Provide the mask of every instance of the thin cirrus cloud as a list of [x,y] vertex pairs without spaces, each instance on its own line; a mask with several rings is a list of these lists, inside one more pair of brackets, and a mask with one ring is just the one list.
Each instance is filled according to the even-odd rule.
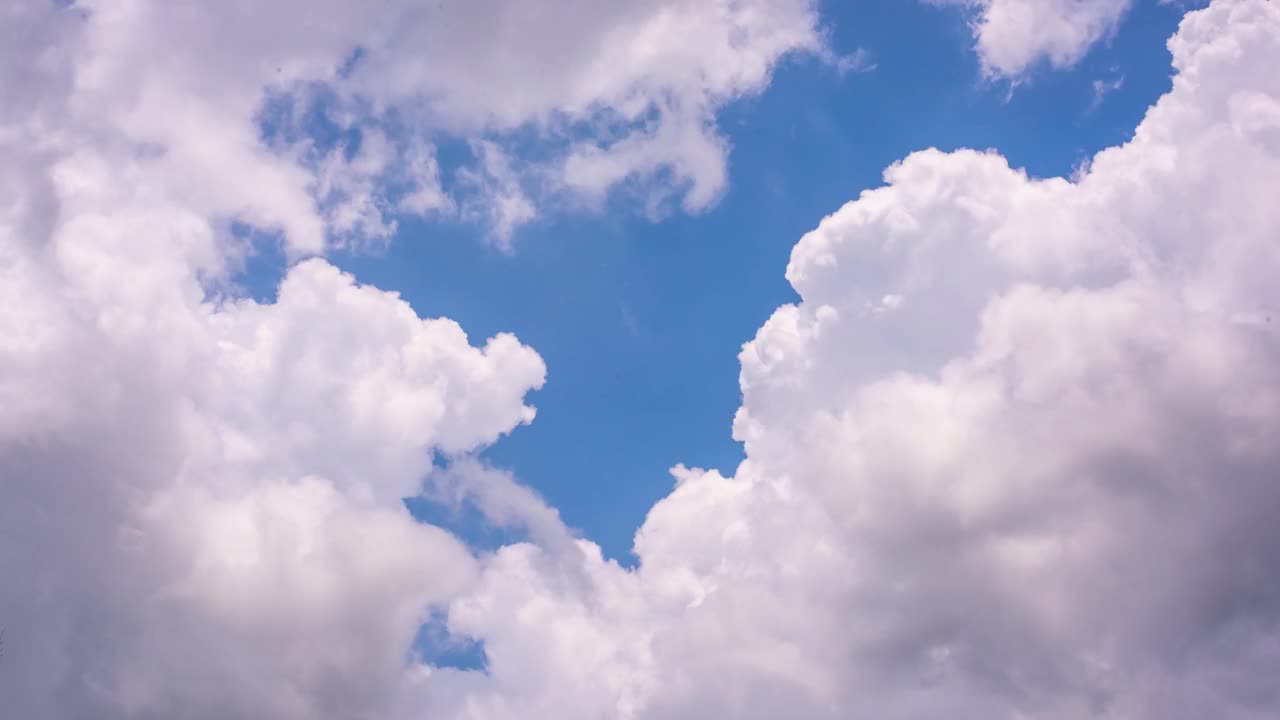
[[[722,100],[760,87],[780,52],[814,46],[808,4],[564,7],[587,28],[544,93],[513,83],[511,102],[484,104],[497,79],[454,87],[463,66],[504,78],[513,58],[458,55],[457,67],[416,64],[406,36],[416,13],[389,2],[389,19],[334,3],[304,13],[223,3],[209,16],[192,4],[12,5],[0,80],[12,102],[0,109],[0,185],[12,200],[0,207],[0,621],[8,626],[0,695],[14,716],[129,718],[756,718],[1253,718],[1278,711],[1280,577],[1275,576],[1280,344],[1274,324],[1277,208],[1270,196],[1280,169],[1280,9],[1262,0],[1223,0],[1188,16],[1171,42],[1176,78],[1127,144],[1102,151],[1076,179],[1031,179],[994,153],[922,151],[888,168],[884,184],[844,206],[799,240],[785,273],[801,301],[779,308],[740,354],[743,403],[733,426],[747,459],[731,473],[677,466],[675,489],[652,508],[636,537],[637,569],[618,567],[510,476],[471,458],[519,425],[537,420],[527,398],[547,372],[538,353],[506,334],[476,344],[450,319],[424,319],[394,293],[361,285],[320,257],[292,264],[273,303],[231,298],[226,290],[244,252],[231,220],[280,231],[295,255],[320,253],[338,237],[385,233],[386,206],[466,213],[444,194],[429,147],[399,153],[394,135],[342,155],[299,140],[265,146],[256,123],[265,85],[324,81],[373,108],[418,108],[448,132],[489,134],[530,122],[552,130],[602,112],[626,135],[586,154],[652,141],[672,128],[717,142],[707,114]],[[472,503],[496,524],[523,527],[531,538],[485,555],[408,515],[399,499],[419,492]],[[637,42],[626,52],[649,63],[624,80],[591,74],[594,39],[731,17],[733,42],[689,48]],[[435,667],[412,656],[413,637],[434,610],[453,634],[484,643],[483,670]],[[523,198],[501,144],[478,145],[474,185]],[[446,11],[461,54],[476,18],[460,4]],[[521,8],[491,2],[485,10],[520,28]],[[403,52],[406,74],[392,77],[376,58]],[[355,41],[369,54],[331,77]],[[686,51],[711,69],[691,80]],[[434,454],[457,458],[445,472],[432,468]],[[511,46],[541,40],[512,31]]]

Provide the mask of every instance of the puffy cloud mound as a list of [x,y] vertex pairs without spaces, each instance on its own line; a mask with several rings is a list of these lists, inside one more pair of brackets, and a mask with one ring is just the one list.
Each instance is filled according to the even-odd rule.
[[[523,396],[543,383],[543,361],[511,336],[499,335],[478,348],[450,320],[424,320],[393,294],[360,285],[320,258],[292,264],[270,304],[240,299],[232,280],[254,251],[248,236],[275,235],[293,261],[341,243],[383,242],[398,214],[498,209],[496,226],[511,228],[537,214],[525,188],[530,172],[556,192],[597,195],[624,179],[669,173],[691,209],[705,207],[722,187],[726,149],[714,126],[721,105],[764,87],[778,59],[791,51],[824,52],[811,2],[544,3],[536,13],[524,3],[305,3],[13,0],[0,12],[0,321],[0,616],[8,647],[0,683],[6,714],[35,718],[384,718],[398,705],[415,636],[429,615],[475,579],[475,559],[457,538],[412,520],[401,499],[418,492],[435,456],[471,454],[534,416]],[[449,195],[433,145],[443,136],[475,143],[477,190],[468,205]],[[517,167],[504,149],[535,134],[553,150],[540,167]]]
[[415,634],[431,608],[460,590],[474,575],[474,559],[463,545],[442,530],[415,522],[399,500],[418,491],[434,452],[471,452],[534,416],[523,395],[543,382],[541,358],[509,336],[497,336],[478,349],[451,320],[422,320],[396,296],[356,283],[321,259],[292,267],[272,305],[208,297],[194,274],[180,272],[186,252],[216,253],[215,242],[201,222],[114,199],[110,215],[80,207],[81,177],[58,182],[65,218],[50,236],[26,248],[7,241],[0,259],[0,407],[0,475],[5,481],[0,508],[0,607],[10,651],[0,681],[6,704],[16,717],[369,718],[390,711]]
[[[4,6],[0,93],[11,99],[0,114],[0,383],[0,618],[8,647],[0,677],[6,715],[35,718],[252,718],[381,717],[392,710],[415,634],[430,612],[474,579],[474,557],[462,543],[441,530],[414,522],[400,500],[417,492],[435,453],[471,453],[534,416],[523,396],[543,382],[544,366],[536,353],[503,334],[476,348],[450,320],[424,320],[395,295],[361,285],[320,258],[292,265],[271,304],[235,298],[230,281],[249,251],[234,221],[281,229],[295,253],[320,249],[326,223],[308,195],[306,170],[258,144],[252,124],[232,124],[245,86],[215,74],[181,75],[182,52],[159,62],[120,25],[145,5],[113,2],[84,16],[50,2],[17,2]],[[210,105],[185,104],[206,91]],[[149,43],[174,39],[157,31]],[[121,42],[113,51],[92,45]]]
[[1070,67],[1082,59],[1092,46],[1112,33],[1132,5],[1132,0],[927,0],[935,4],[971,6],[980,12],[973,24],[976,45],[984,70],[988,75],[1013,78],[1021,75],[1037,62],[1047,61],[1055,68]]
[[[393,294],[360,285],[320,258],[292,264],[270,304],[239,299],[232,279],[255,250],[246,236],[277,236],[292,262],[335,245],[385,242],[399,213],[481,215],[507,231],[537,215],[529,178],[550,188],[543,195],[599,196],[621,181],[651,176],[656,191],[681,192],[691,210],[707,206],[723,186],[726,149],[714,126],[719,107],[765,86],[778,59],[791,51],[825,53],[811,2],[542,3],[538,13],[522,2],[303,3],[13,0],[0,10],[0,318],[0,613],[9,650],[0,679],[6,713],[27,718],[385,718],[397,705],[415,635],[430,613],[476,578],[473,553],[446,532],[414,522],[400,500],[418,492],[435,456],[471,454],[534,416],[523,396],[543,383],[543,361],[511,336],[499,335],[478,348],[450,320],[424,320]],[[457,185],[477,188],[459,201],[447,187],[433,145],[442,137],[475,144],[476,167],[461,168]],[[534,135],[550,151],[536,166],[516,165],[505,149]],[[634,147],[650,147],[639,166]]]
[[1280,714],[1280,579],[1273,562],[1280,545],[1280,314],[1277,186],[1280,164],[1280,8],[1261,0],[1222,0],[1187,17],[1170,44],[1177,73],[1172,91],[1152,107],[1130,143],[1101,152],[1077,181],[1030,178],[993,153],[924,151],[888,169],[883,186],[846,205],[799,241],[786,274],[803,301],[779,309],[741,353],[743,402],[733,429],[748,455],[732,475],[678,467],[675,492],[655,506],[636,537],[637,571],[604,561],[591,543],[509,546],[484,563],[479,583],[451,604],[451,629],[485,641],[486,672],[435,672],[416,683],[439,716],[487,720],[513,718],[858,717],[897,718],[1254,718]]
[[[293,264],[272,303],[236,299],[229,282],[248,252],[236,222],[279,231],[297,255],[320,250],[336,229],[376,235],[378,203],[446,207],[430,182],[385,197],[386,173],[431,175],[434,156],[366,145],[353,155],[264,146],[253,122],[268,80],[359,84],[362,102],[431,111],[441,127],[500,129],[615,112],[625,137],[585,152],[593,161],[679,126],[644,99],[684,97],[663,84],[597,82],[575,61],[562,69],[591,91],[509,105],[520,117],[476,112],[476,98],[406,60],[414,92],[383,72],[364,80],[413,13],[368,33],[368,16],[321,4],[311,12],[137,1],[67,9],[36,2],[9,4],[0,87],[16,101],[0,107],[0,358],[0,621],[8,626],[0,695],[14,717],[175,718],[763,718],[1260,718],[1280,713],[1280,577],[1272,567],[1280,545],[1280,336],[1276,330],[1280,154],[1280,8],[1263,0],[1223,0],[1188,16],[1170,45],[1178,75],[1126,145],[1101,152],[1076,180],[1030,178],[990,152],[918,152],[886,171],[886,182],[827,218],[797,245],[786,273],[803,300],[779,309],[741,353],[743,404],[733,428],[748,457],[733,473],[677,467],[675,490],[653,508],[636,537],[637,570],[624,569],[564,528],[554,510],[505,475],[464,458],[533,416],[524,396],[544,379],[541,359],[508,335],[475,347],[452,321],[424,320],[395,295],[359,284],[320,258]],[[496,523],[521,526],[532,538],[479,557],[445,531],[415,522],[399,502],[428,476],[433,496],[469,500]],[[484,642],[484,669],[438,668],[413,656],[414,635],[439,610],[451,632]],[[786,35],[776,4],[734,3],[606,6],[628,18],[737,17]],[[476,185],[497,188],[512,219],[529,214],[501,143],[484,140]],[[683,72],[688,60],[639,42],[632,50]],[[492,4],[515,30],[524,27],[518,5]],[[698,99],[727,97],[752,85],[731,80]],[[463,458],[433,474],[433,454]],[[506,56],[494,59],[494,77],[507,78]]]

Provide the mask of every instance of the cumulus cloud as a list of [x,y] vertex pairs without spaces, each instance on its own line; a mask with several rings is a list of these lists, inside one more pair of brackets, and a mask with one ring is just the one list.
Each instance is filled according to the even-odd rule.
[[[338,170],[318,174],[261,143],[252,124],[227,119],[256,102],[209,73],[176,81],[181,52],[147,72],[123,73],[136,87],[122,87],[113,64],[137,63],[126,27],[140,3],[83,10],[42,2],[7,3],[0,92],[17,101],[0,109],[0,479],[0,615],[9,649],[0,678],[6,713],[18,717],[373,718],[392,711],[413,637],[428,614],[474,580],[475,558],[457,538],[412,520],[401,498],[417,493],[434,455],[474,452],[534,416],[524,396],[542,383],[545,368],[536,353],[505,334],[476,347],[452,320],[424,320],[394,294],[363,286],[320,258],[292,265],[270,304],[237,298],[227,292],[249,249],[234,230],[236,221],[281,231],[295,255],[321,250],[331,229],[369,236],[369,206],[350,200],[368,194],[393,153],[368,142]],[[321,211],[311,190],[318,178],[346,199]]]
[[399,500],[418,491],[433,454],[471,452],[534,416],[523,395],[543,382],[539,356],[509,336],[497,336],[478,348],[449,320],[423,320],[394,295],[360,285],[320,259],[291,268],[273,304],[207,298],[196,278],[178,273],[181,233],[201,234],[199,221],[166,218],[149,205],[142,226],[156,242],[128,252],[139,237],[120,203],[111,217],[77,211],[66,192],[68,221],[43,243],[25,251],[6,243],[1,395],[5,398],[0,453],[6,500],[0,507],[0,607],[15,656],[6,664],[0,686],[13,714],[31,717],[371,717],[390,710],[413,636],[431,608],[459,591],[475,573],[470,552],[448,533],[413,521]]
[[1046,61],[1055,68],[1071,67],[1080,61],[1094,44],[1110,35],[1120,23],[1132,4],[1132,0],[927,0],[938,5],[958,5],[975,8],[978,14],[973,23],[974,38],[984,71],[988,76],[1014,78],[1021,75],[1038,62]]
[[516,136],[538,135],[553,152],[538,177],[555,190],[558,159],[594,144],[602,149],[695,115],[709,138],[719,106],[764,87],[781,55],[822,48],[811,3],[548,3],[536,14],[523,3],[201,3],[16,0],[0,8],[0,291],[0,618],[10,650],[0,681],[6,712],[21,717],[380,718],[396,710],[415,633],[431,613],[477,578],[474,554],[453,536],[411,519],[401,499],[419,492],[436,456],[466,456],[534,417],[523,397],[543,383],[543,361],[511,336],[501,334],[476,347],[453,321],[424,319],[394,294],[363,286],[320,258],[292,264],[273,303],[239,299],[230,290],[251,249],[241,228],[276,236],[293,261],[339,244],[382,243],[394,231],[395,214],[455,211],[433,144],[440,135],[476,142],[482,188],[501,195],[494,219],[501,234],[535,214],[502,150]]
[[449,627],[486,644],[487,670],[426,673],[415,682],[429,707],[444,716],[477,719],[532,717],[1253,718],[1280,712],[1274,677],[1280,669],[1280,580],[1271,565],[1280,543],[1273,519],[1280,507],[1280,337],[1274,324],[1277,212],[1269,197],[1279,175],[1280,9],[1261,0],[1224,0],[1189,16],[1170,43],[1177,72],[1173,89],[1150,110],[1130,143],[1101,152],[1078,180],[1032,179],[994,153],[924,151],[888,169],[885,183],[828,217],[796,246],[786,275],[803,300],[779,309],[741,353],[743,402],[733,428],[748,457],[732,474],[677,467],[675,491],[653,508],[636,538],[637,570],[621,569],[584,540],[572,548],[514,544],[482,562],[480,581],[451,604]]
[[[475,346],[453,321],[424,319],[392,293],[361,285],[321,258],[292,264],[271,303],[235,298],[226,290],[247,249],[232,230],[233,220],[280,231],[295,254],[321,251],[338,221],[367,236],[366,204],[402,202],[361,181],[396,165],[401,154],[369,144],[337,156],[264,144],[253,126],[264,77],[322,78],[350,44],[345,34],[368,19],[229,5],[212,17],[183,4],[109,3],[83,14],[36,2],[11,4],[1,82],[24,102],[0,107],[0,281],[0,619],[7,627],[0,696],[14,716],[129,718],[773,718],[1254,718],[1280,710],[1280,577],[1274,572],[1280,504],[1280,339],[1275,328],[1280,127],[1280,9],[1262,0],[1222,0],[1188,17],[1171,43],[1177,77],[1126,145],[1102,151],[1075,180],[1030,178],[993,153],[920,151],[889,168],[884,183],[825,219],[795,247],[786,275],[802,300],[779,309],[741,353],[743,403],[733,427],[748,456],[732,473],[677,466],[673,493],[653,507],[636,537],[637,569],[623,568],[567,529],[538,496],[467,457],[534,416],[524,397],[544,381],[541,358],[506,334]],[[476,113],[483,92],[409,92],[385,73],[367,82],[367,100],[433,109],[441,126],[503,128],[529,116],[553,126],[575,95],[546,106],[519,95],[508,110]],[[399,501],[421,490],[438,500],[471,502],[494,523],[523,528],[531,539],[479,555],[442,530],[414,522]],[[483,670],[446,669],[414,657],[413,638],[435,610],[453,634],[483,642]],[[772,33],[787,27],[768,4],[697,5],[693,16],[742,13]],[[186,74],[226,28],[235,28],[243,51]],[[609,96],[622,117],[663,124],[628,85]],[[417,207],[435,207],[429,153],[404,162],[427,190]],[[155,43],[173,52],[171,63],[142,65]],[[173,33],[138,33],[160,12]],[[480,179],[503,189],[499,160]],[[688,68],[682,57],[656,53],[654,63]],[[338,73],[358,82],[359,52]],[[727,77],[766,78],[762,64]],[[313,160],[327,156],[333,175],[318,175]],[[334,193],[316,200],[317,177]]]

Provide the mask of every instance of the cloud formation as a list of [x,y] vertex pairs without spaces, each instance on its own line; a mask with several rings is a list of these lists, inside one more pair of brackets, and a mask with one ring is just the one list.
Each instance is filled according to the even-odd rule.
[[[430,147],[406,154],[365,141],[349,155],[294,138],[264,144],[257,121],[265,83],[325,83],[338,98],[419,110],[461,135],[606,117],[622,137],[570,145],[606,185],[622,178],[610,153],[676,136],[688,167],[716,137],[707,112],[765,81],[772,62],[814,27],[808,4],[696,3],[575,7],[589,29],[558,58],[541,92],[506,82],[516,58],[469,56],[467,4],[449,6],[438,30],[333,4],[302,14],[272,7],[133,2],[60,10],[40,2],[11,4],[0,80],[11,102],[0,109],[0,390],[0,621],[8,626],[0,695],[14,716],[124,718],[627,718],[1252,718],[1280,711],[1280,575],[1276,575],[1280,402],[1275,185],[1280,174],[1280,11],[1263,0],[1221,0],[1187,17],[1171,44],[1177,77],[1126,145],[1100,152],[1076,180],[1030,178],[993,153],[920,151],[885,171],[885,185],[845,205],[798,242],[786,274],[802,301],[780,308],[741,353],[743,403],[733,428],[748,457],[733,473],[676,467],[674,491],[652,509],[636,537],[637,570],[624,569],[568,530],[535,494],[467,457],[534,416],[525,398],[545,377],[538,354],[504,334],[476,347],[453,321],[424,319],[393,293],[361,285],[321,258],[293,263],[272,303],[237,298],[230,281],[250,250],[236,225],[278,230],[295,256],[319,252],[340,235],[379,236],[379,207],[445,208]],[[521,527],[531,539],[480,555],[444,531],[413,521],[399,501],[424,489],[435,498],[471,502],[495,524]],[[414,635],[435,610],[453,634],[484,643],[483,670],[438,668],[413,656]],[[658,38],[629,45],[623,80],[592,74],[588,49],[624,20]],[[475,76],[414,62],[413,27],[453,41]],[[520,198],[500,145],[480,146],[476,183]],[[720,19],[759,31],[726,31],[725,42],[677,43],[665,29]],[[489,3],[515,48],[534,41],[518,4]],[[502,87],[514,98],[485,110],[486,88]],[[398,79],[378,58],[401,57],[406,74]]]
[[[466,456],[534,417],[523,397],[544,382],[541,358],[507,334],[474,347],[457,323],[421,318],[394,294],[361,285],[322,259],[295,261],[337,245],[386,242],[398,213],[470,212],[445,186],[434,145],[440,134],[474,142],[482,191],[474,202],[496,207],[499,231],[536,213],[501,150],[522,133],[539,133],[558,153],[533,171],[552,194],[567,186],[561,169],[575,153],[601,154],[677,122],[723,152],[714,124],[719,106],[764,87],[778,58],[791,51],[824,51],[810,2],[548,4],[532,15],[523,3],[201,3],[14,0],[0,9],[0,197],[0,515],[0,619],[14,653],[0,677],[6,712],[22,717],[381,718],[394,710],[414,637],[429,614],[475,579],[474,553],[446,532],[414,522],[400,501],[419,492],[436,456]],[[233,281],[263,236],[277,238],[293,262],[273,303],[241,299]],[[706,205],[722,184],[725,155],[700,152],[695,168],[677,147],[666,158],[683,165],[670,189],[701,188],[692,209]],[[595,194],[635,174],[625,167],[600,183],[577,182]]]
[[926,0],[938,5],[957,5],[975,8],[978,14],[972,25],[977,50],[985,73],[992,77],[1017,78],[1039,62],[1046,61],[1055,68],[1066,68],[1074,65],[1082,59],[1093,45],[1109,36],[1116,28],[1132,5],[1132,0]]
[[77,210],[69,176],[59,195],[70,218],[43,243],[26,248],[6,243],[3,268],[0,474],[5,480],[5,501],[0,508],[0,607],[17,657],[6,663],[1,684],[11,712],[25,717],[370,717],[383,714],[394,697],[406,654],[428,608],[463,588],[475,571],[472,555],[457,539],[412,519],[399,500],[417,492],[433,453],[471,452],[534,416],[523,395],[541,384],[545,368],[537,354],[502,334],[478,348],[449,320],[422,320],[394,295],[360,285],[320,259],[293,266],[272,305],[207,297],[193,273],[182,271],[186,252],[213,252],[199,222],[113,197],[110,215]]
[[[506,0],[431,3],[385,0],[370,5],[336,0],[318,2],[123,2],[19,0],[8,5],[5,91],[19,112],[41,120],[40,141],[69,145],[90,138],[95,147],[151,159],[145,165],[188,204],[210,214],[230,214],[268,231],[282,231],[298,252],[320,252],[329,240],[353,242],[387,237],[398,214],[445,212],[456,204],[448,193],[477,194],[479,202],[512,197],[512,188],[556,206],[598,203],[621,182],[657,197],[675,196],[691,212],[707,208],[725,188],[728,147],[716,128],[716,113],[728,102],[763,90],[782,56],[802,52],[840,64],[825,44],[813,0],[666,0],[654,3],[553,1],[532,5]],[[547,151],[498,184],[474,188],[441,176],[433,148],[442,140],[475,143],[474,171],[491,173],[495,151],[527,144],[532,137]],[[536,216],[537,204],[492,218],[495,236],[505,242],[516,225]]]
[[1280,10],[1260,0],[1237,0],[1190,15],[1170,44],[1177,72],[1173,90],[1152,108],[1129,144],[1101,152],[1079,180],[1029,178],[992,153],[924,151],[888,169],[884,187],[866,193],[826,219],[796,245],[787,274],[803,301],[779,309],[741,354],[743,403],[734,425],[748,458],[732,475],[678,467],[675,492],[655,506],[635,539],[640,569],[627,573],[583,541],[575,552],[512,545],[484,563],[480,582],[451,605],[450,627],[486,643],[488,673],[444,671],[424,681],[446,717],[497,719],[526,717],[1253,718],[1280,712],[1273,679],[1280,668],[1280,578],[1270,567],[1280,545],[1273,518],[1279,510],[1280,335],[1274,322],[1277,212],[1269,197],[1280,173],[1280,82],[1270,70],[1280,61]]

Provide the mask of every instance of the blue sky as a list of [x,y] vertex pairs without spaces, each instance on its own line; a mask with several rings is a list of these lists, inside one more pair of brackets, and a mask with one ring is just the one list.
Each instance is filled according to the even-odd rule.
[[[969,10],[887,0],[862,3],[825,2],[821,10],[837,51],[866,50],[874,69],[843,74],[810,58],[784,59],[764,94],[739,100],[722,113],[720,126],[731,143],[729,190],[713,208],[693,216],[671,208],[659,219],[647,218],[625,199],[615,199],[605,211],[551,215],[517,231],[512,253],[483,242],[483,230],[449,221],[402,219],[397,237],[381,252],[338,253],[333,261],[365,283],[399,291],[422,315],[453,317],[477,342],[498,332],[513,332],[542,355],[549,367],[547,386],[532,395],[538,419],[487,450],[485,456],[543,494],[568,522],[621,562],[630,563],[632,537],[651,505],[670,491],[669,468],[677,463],[732,472],[743,454],[729,432],[739,402],[737,353],[778,305],[796,300],[782,273],[796,239],[861,191],[880,185],[884,168],[918,149],[993,148],[1035,177],[1065,176],[1097,150],[1127,141],[1147,107],[1170,87],[1169,54],[1165,47],[1183,12],[1172,5],[1140,2],[1110,41],[1097,44],[1075,68],[1055,71],[1043,63],[1017,82],[983,79],[968,26]],[[425,516],[475,535],[483,531],[440,510],[423,509]],[[1124,82],[1095,103],[1094,81],[1111,82]],[[272,277],[267,271],[252,278],[258,293],[269,293]]]

